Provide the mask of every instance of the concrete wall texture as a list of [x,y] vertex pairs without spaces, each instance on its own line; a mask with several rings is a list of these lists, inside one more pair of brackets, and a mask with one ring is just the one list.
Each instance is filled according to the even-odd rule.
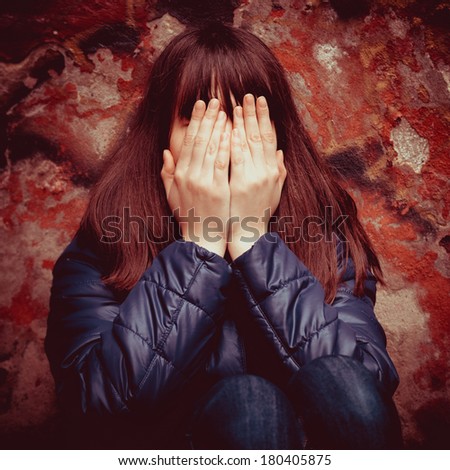
[[402,382],[395,396],[403,424],[406,448],[450,448],[450,398],[449,394],[450,324],[449,300],[450,284],[449,171],[449,129],[450,79],[449,48],[450,2],[433,0],[329,0],[238,0],[226,1],[138,0],[44,1],[18,0],[0,5],[0,234],[0,441],[3,448],[51,448],[57,433],[59,416],[55,406],[53,382],[43,349],[53,262],[73,236],[86,204],[88,191],[99,165],[128,114],[140,99],[147,70],[167,42],[188,25],[213,16],[250,29],[270,46],[289,74],[298,109],[324,158],[340,169],[359,208],[360,217],[380,255],[389,286],[378,290],[376,312],[387,333],[389,350],[397,366]]

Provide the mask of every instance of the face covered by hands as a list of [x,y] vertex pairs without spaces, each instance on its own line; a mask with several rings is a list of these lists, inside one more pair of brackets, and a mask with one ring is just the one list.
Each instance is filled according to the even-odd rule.
[[[255,102],[253,95],[247,94],[244,98],[243,106],[234,106],[233,123],[220,108],[220,101],[212,98],[207,107],[201,99],[195,103],[190,120],[175,119],[172,125],[169,148],[163,154],[164,163],[161,174],[169,204],[179,223],[184,238],[223,256],[227,248],[233,260],[252,246],[260,236],[267,232],[270,216],[277,209],[287,172],[283,160],[283,152],[277,149],[276,130],[271,120],[266,99],[260,96]],[[215,225],[214,236],[210,235],[211,223]]]

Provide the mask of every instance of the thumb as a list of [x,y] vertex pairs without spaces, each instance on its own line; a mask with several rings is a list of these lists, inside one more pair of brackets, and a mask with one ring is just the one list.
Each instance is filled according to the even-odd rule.
[[276,158],[280,175],[281,179],[284,181],[285,177],[286,179],[287,172],[286,168],[284,164],[284,154],[282,150],[277,150],[276,154]]
[[175,164],[173,156],[170,151],[170,150],[163,150],[163,166],[161,170],[161,175],[167,196],[169,193],[170,189],[173,182],[175,169]]

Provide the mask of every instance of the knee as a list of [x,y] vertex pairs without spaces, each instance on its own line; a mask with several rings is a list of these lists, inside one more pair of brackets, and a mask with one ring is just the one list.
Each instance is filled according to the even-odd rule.
[[354,437],[351,445],[355,445],[362,436],[367,436],[366,445],[370,442],[369,435],[372,440],[370,444],[397,448],[401,447],[401,433],[399,417],[394,403],[389,393],[384,389],[379,381],[359,362],[349,357],[341,356],[328,356],[314,360],[302,368],[292,379],[289,385],[289,394],[298,414],[302,416],[312,430],[332,429],[335,436],[345,429],[345,433]]
[[225,393],[231,390],[238,390],[242,393],[247,394],[256,393],[258,394],[262,392],[272,394],[276,394],[280,391],[274,384],[262,377],[248,374],[239,374],[231,376],[222,379],[214,385],[215,393]]
[[241,412],[245,409],[246,415],[251,414],[252,410],[259,413],[275,415],[283,411],[286,401],[286,397],[280,389],[267,380],[261,377],[252,375],[242,374],[224,378],[214,385],[209,392],[204,398],[201,405],[203,415],[221,415],[226,412],[227,416],[234,415],[236,419],[245,415]]
[[249,375],[238,375],[223,379],[214,385],[198,406],[195,415],[192,428],[193,444],[195,448],[254,449],[301,448],[301,431],[294,411],[285,394],[275,385],[261,377]]
[[331,397],[334,404],[340,401],[350,406],[354,404],[354,411],[363,410],[379,406],[384,402],[390,400],[390,396],[384,390],[381,383],[373,376],[365,366],[350,357],[342,356],[327,356],[317,359],[306,365],[292,378],[289,387],[305,396],[320,397],[324,399]]

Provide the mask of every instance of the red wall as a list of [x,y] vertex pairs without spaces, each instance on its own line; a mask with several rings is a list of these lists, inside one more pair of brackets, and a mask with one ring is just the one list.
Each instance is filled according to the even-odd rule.
[[378,291],[376,313],[388,333],[389,349],[401,375],[401,384],[395,398],[401,414],[407,448],[449,448],[450,424],[449,365],[450,340],[449,283],[449,127],[450,80],[449,41],[444,28],[450,23],[450,3],[442,1],[387,0],[367,1],[306,1],[302,0],[205,2],[171,1],[20,1],[0,8],[0,203],[2,222],[0,226],[0,434],[4,447],[52,447],[58,426],[52,381],[43,349],[52,265],[73,234],[85,207],[87,192],[99,163],[143,91],[143,80],[154,57],[185,25],[214,15],[248,27],[271,47],[289,73],[299,111],[324,158],[340,168],[359,207],[360,216],[381,257],[388,285]]

